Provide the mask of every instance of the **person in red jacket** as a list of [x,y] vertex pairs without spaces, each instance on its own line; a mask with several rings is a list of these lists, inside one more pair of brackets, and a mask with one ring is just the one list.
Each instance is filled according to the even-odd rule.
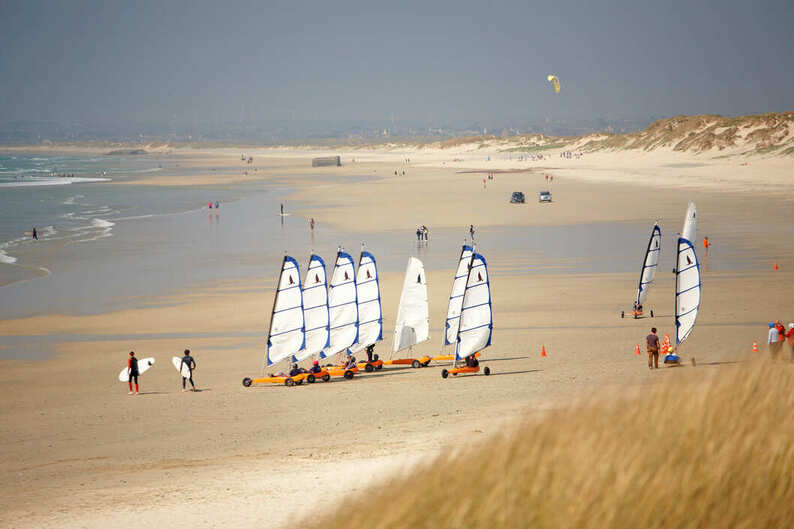
[[790,347],[790,356],[792,361],[794,362],[794,322],[788,324],[788,329],[785,334],[787,340]]

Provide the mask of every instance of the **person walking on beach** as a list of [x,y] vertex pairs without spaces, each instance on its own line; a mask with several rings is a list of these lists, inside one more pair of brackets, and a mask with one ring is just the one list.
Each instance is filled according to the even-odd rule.
[[312,218],[311,218],[309,223],[310,227],[310,230],[313,232],[315,225],[315,220]]
[[470,236],[473,242],[474,239],[475,231],[473,224],[471,224],[469,230]]
[[284,208],[283,204],[284,203],[280,204],[280,213],[283,217],[284,213]]
[[777,358],[777,355],[780,349],[781,342],[779,340],[779,332],[776,327],[774,322],[769,322],[768,327],[769,327],[768,340],[768,346],[770,354],[773,359]]
[[416,232],[417,241],[421,241],[422,235],[422,231],[421,227],[417,227]]
[[429,229],[425,226],[423,224],[423,237],[425,241],[428,241],[429,239]]
[[188,379],[192,387],[192,391],[196,391],[195,386],[192,376],[192,373],[196,366],[195,360],[190,355],[190,349],[185,349],[180,365],[180,373],[182,373],[182,366],[187,365],[189,372],[189,377],[182,376],[182,391],[185,392],[186,390],[186,382]]
[[128,365],[128,375],[129,393],[127,394],[133,395],[133,378],[135,385],[135,390],[134,394],[139,394],[139,387],[138,378],[140,374],[138,366],[138,361],[135,357],[135,354],[132,350],[129,354]]
[[705,236],[703,241],[704,251],[707,256],[709,248],[710,244],[709,241],[708,236]]
[[36,227],[33,227],[32,234],[32,239],[34,240],[38,240],[38,236]]
[[648,361],[649,369],[658,369],[659,347],[659,339],[657,335],[657,329],[653,326],[649,335],[646,336],[646,340],[648,356]]

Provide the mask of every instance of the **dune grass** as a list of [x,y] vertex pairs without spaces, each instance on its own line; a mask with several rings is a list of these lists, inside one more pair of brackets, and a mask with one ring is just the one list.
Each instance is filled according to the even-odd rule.
[[357,529],[418,528],[633,528],[794,528],[794,364],[751,361],[730,365],[689,367],[658,372],[659,382],[631,395],[607,395],[518,426],[514,430],[451,454],[360,496],[349,499],[331,519],[309,521],[316,527]]

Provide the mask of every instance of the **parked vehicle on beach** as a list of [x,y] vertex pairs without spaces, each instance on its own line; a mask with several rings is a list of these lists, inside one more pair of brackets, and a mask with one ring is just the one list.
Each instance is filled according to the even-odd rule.
[[521,203],[521,204],[525,203],[525,196],[523,192],[518,191],[514,192],[513,192],[510,199],[510,203],[512,203],[516,204]]
[[550,202],[548,203],[552,202],[552,196],[550,192],[551,191],[540,191],[538,195],[538,199],[539,203]]

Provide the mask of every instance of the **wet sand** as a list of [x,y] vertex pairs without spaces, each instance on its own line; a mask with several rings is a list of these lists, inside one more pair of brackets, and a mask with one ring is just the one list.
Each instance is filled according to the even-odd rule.
[[[566,405],[609,387],[621,392],[692,368],[648,370],[645,357],[633,354],[651,325],[672,334],[673,278],[663,269],[648,299],[656,318],[621,319],[618,312],[630,309],[638,273],[524,273],[527,250],[538,250],[531,265],[540,269],[558,265],[538,249],[517,248],[513,258],[500,246],[501,259],[490,259],[495,319],[494,344],[483,357],[495,374],[441,381],[439,365],[420,370],[391,368],[353,380],[288,389],[281,387],[242,388],[241,378],[259,372],[277,262],[263,265],[263,274],[255,280],[222,282],[185,292],[151,298],[145,307],[100,314],[42,315],[0,322],[0,336],[53,335],[59,354],[43,362],[0,360],[0,494],[0,524],[4,527],[95,527],[120,526],[227,527],[276,526],[306,514],[409,464],[501,429],[525,416]],[[488,244],[503,227],[559,226],[611,222],[663,223],[663,248],[672,248],[672,236],[680,227],[688,198],[698,202],[700,236],[708,234],[713,243],[698,322],[682,353],[686,359],[697,357],[698,369],[736,369],[756,339],[763,350],[768,319],[794,320],[786,285],[794,279],[794,252],[789,241],[791,193],[773,197],[727,191],[705,186],[688,192],[640,183],[628,176],[618,182],[590,178],[591,170],[559,176],[551,186],[555,203],[539,206],[533,196],[545,184],[541,172],[500,174],[482,190],[482,175],[458,173],[459,167],[408,166],[406,177],[392,175],[400,157],[386,152],[374,161],[345,166],[345,174],[379,176],[352,185],[332,179],[332,170],[282,166],[265,177],[287,181],[304,209],[295,212],[346,233],[406,230],[405,257],[417,249],[411,233],[418,223],[431,227],[431,244],[457,245],[471,222],[481,229],[480,249],[488,257]],[[428,269],[432,340],[417,347],[418,352],[437,353],[455,253],[448,268]],[[143,395],[130,397],[116,377],[131,347],[141,356],[157,356],[157,365],[141,377]],[[384,341],[377,351],[387,357],[402,277],[399,270],[383,274]],[[190,346],[199,365],[195,374],[200,393],[182,393],[169,357]],[[524,190],[529,202],[521,207],[506,203],[513,190]],[[660,179],[677,168],[659,166]],[[539,357],[544,344],[549,356]],[[735,253],[750,257],[738,262]]]

